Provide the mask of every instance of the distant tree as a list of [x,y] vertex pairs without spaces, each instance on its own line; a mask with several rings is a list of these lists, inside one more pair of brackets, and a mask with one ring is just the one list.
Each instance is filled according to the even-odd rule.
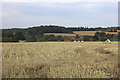
[[100,33],[98,32],[97,31],[94,35],[94,37],[96,40],[100,40]]
[[106,35],[106,33],[104,32],[100,32],[99,35],[101,37],[105,37]]
[[12,35],[14,36],[14,40],[18,40],[17,41],[21,40],[25,40],[25,37],[22,32],[16,32]]
[[104,41],[108,38],[105,37],[100,37],[100,41]]
[[75,38],[80,38],[79,35],[76,35]]
[[90,41],[94,41],[94,38],[90,37],[89,39]]
[[50,36],[46,36],[48,37],[48,41],[57,41],[55,36],[53,35],[48,35]]
[[104,32],[100,32],[100,41],[104,41],[108,38],[106,38],[106,33]]
[[95,36],[99,36],[99,34],[101,33],[97,32],[93,35]]
[[93,36],[83,36],[83,39],[86,41],[93,41],[93,39],[94,41]]
[[56,36],[57,41],[64,41],[64,38],[61,36]]
[[118,32],[118,40],[120,40],[120,32]]
[[94,35],[95,38],[96,36],[96,40],[102,41],[106,40],[106,33],[104,32],[96,32]]
[[111,39],[113,39],[115,37],[114,34],[108,34],[107,33],[106,38]]
[[37,41],[35,37],[36,36],[28,36],[26,39],[27,42],[36,42]]
[[3,32],[2,35],[2,41],[5,42],[18,42],[18,41],[15,37],[13,33],[14,32]]
[[98,41],[99,39],[97,36],[93,36],[93,41]]

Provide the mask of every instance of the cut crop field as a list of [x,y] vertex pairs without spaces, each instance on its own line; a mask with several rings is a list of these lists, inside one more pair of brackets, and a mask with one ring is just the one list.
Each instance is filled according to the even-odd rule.
[[99,42],[82,42],[84,43],[76,42],[33,42],[29,43],[25,42],[26,43],[2,43],[2,77],[5,78],[112,78],[119,77],[118,68],[118,43],[116,42],[112,42],[111,44],[107,43]]
[[[84,36],[82,35],[94,36],[95,33],[98,32],[102,32],[100,31],[73,31],[74,34],[80,35]],[[107,34],[118,34],[118,32],[104,32]]]
[[76,36],[76,34],[64,33],[44,33],[44,35],[49,35],[60,36],[60,35],[63,36]]
[[[100,31],[73,31],[74,34],[66,33],[44,33],[44,35],[51,35],[60,36],[58,35],[65,36],[76,36],[76,34],[79,35],[83,36],[86,35],[91,36],[95,36],[93,35],[97,32],[102,32]],[[118,32],[104,32],[107,34],[116,34],[117,36]]]

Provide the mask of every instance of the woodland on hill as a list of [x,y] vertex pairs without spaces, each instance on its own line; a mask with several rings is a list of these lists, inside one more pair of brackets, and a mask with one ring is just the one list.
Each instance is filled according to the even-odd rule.
[[[26,40],[28,42],[36,42],[51,41],[57,41],[72,40],[74,38],[78,38],[82,37],[85,41],[103,41],[109,38],[110,39],[118,40],[118,37],[119,33],[118,35],[112,34],[107,34],[104,32],[117,32],[117,30],[120,30],[119,27],[109,27],[105,28],[99,27],[94,28],[82,27],[68,27],[68,28],[61,26],[51,25],[47,26],[49,25],[45,26],[41,25],[42,26],[38,26],[26,28],[25,29],[19,28],[5,29],[1,29],[0,32],[2,32],[2,42],[18,42],[20,40]],[[69,33],[73,34],[73,31],[104,31],[102,32],[97,32],[93,35],[95,36],[86,36],[76,35],[75,37],[61,36],[48,35],[44,35],[44,33]]]

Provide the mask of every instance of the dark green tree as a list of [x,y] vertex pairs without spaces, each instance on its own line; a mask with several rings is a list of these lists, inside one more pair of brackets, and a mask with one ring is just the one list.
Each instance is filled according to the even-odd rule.
[[36,42],[36,40],[35,36],[28,36],[26,39],[27,42]]
[[120,42],[120,32],[118,32],[118,39]]
[[15,32],[13,33],[14,39],[14,40],[18,40],[17,41],[21,40],[25,40],[25,37],[22,32]]
[[79,35],[76,35],[75,38],[80,38]]
[[56,36],[56,40],[59,41],[64,41],[64,38],[61,36]]

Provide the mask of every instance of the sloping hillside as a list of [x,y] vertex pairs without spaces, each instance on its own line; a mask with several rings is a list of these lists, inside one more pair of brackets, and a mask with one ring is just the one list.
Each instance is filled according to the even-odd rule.
[[[73,33],[79,35],[83,35],[94,36],[95,33],[98,32],[102,32],[100,31],[73,31]],[[118,34],[118,32],[104,32],[107,34]]]
[[63,33],[44,33],[44,35],[49,35],[60,36],[58,35],[65,36],[76,36],[76,34]]
[[[91,36],[95,36],[93,35],[97,32],[102,32],[100,31],[73,31],[74,34],[64,33],[44,33],[44,35],[49,35],[60,36],[58,35],[65,36],[76,36],[76,33],[78,35],[85,36],[83,35]],[[118,34],[118,32],[104,32],[107,34]]]

